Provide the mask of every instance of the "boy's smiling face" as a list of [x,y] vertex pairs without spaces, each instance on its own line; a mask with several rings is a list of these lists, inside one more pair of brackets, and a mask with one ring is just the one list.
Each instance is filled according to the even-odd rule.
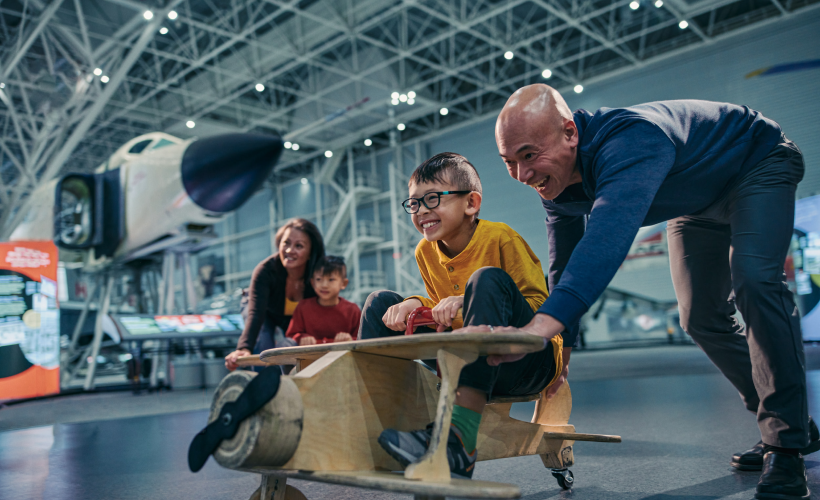
[[314,274],[312,280],[312,285],[314,290],[320,299],[325,302],[334,301],[338,298],[340,292],[346,288],[348,281],[340,272],[333,272],[325,275],[322,270],[317,270]]
[[[420,203],[419,211],[411,216],[414,225],[427,241],[442,241],[446,242],[456,239],[464,231],[471,231],[471,222],[473,215],[477,212],[477,208],[472,200],[475,194],[480,201],[480,195],[474,193],[461,195],[451,194],[441,196],[439,206],[429,209],[422,203]],[[409,187],[409,197],[421,199],[427,194],[432,192],[455,191],[460,189],[448,183],[435,181],[417,184],[412,182]]]

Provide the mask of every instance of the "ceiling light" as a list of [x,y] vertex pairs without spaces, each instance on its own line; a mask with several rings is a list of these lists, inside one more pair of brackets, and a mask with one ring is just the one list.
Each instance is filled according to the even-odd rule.
[[399,96],[399,100],[402,102],[406,102],[408,98],[406,94],[402,94]]
[[404,123],[400,123],[397,125],[397,129],[400,131],[402,131],[406,128]]
[[144,19],[149,20],[150,20],[154,17],[154,13],[150,10],[146,10],[143,14]]
[[397,106],[399,104],[399,100],[397,99],[392,99],[391,102],[392,105]]
[[109,81],[109,77],[107,75],[103,75],[100,79],[102,83],[108,83]]
[[5,87],[5,83],[1,82],[0,83],[0,89],[4,89]]
[[399,93],[397,92],[393,92],[391,95],[391,99],[393,99],[395,100],[399,98]]
[[664,4],[662,0],[657,0],[654,4],[655,7],[657,8],[661,8],[663,5]]
[[577,93],[579,94],[583,92],[584,88],[582,85],[579,84],[575,86],[573,90]]
[[687,21],[686,20],[682,20],[678,25],[680,29],[686,29],[688,26],[689,25]]
[[172,20],[173,20],[177,19],[178,15],[178,14],[176,11],[172,10],[168,12],[167,17]]
[[439,112],[442,116],[444,116],[448,114],[449,112],[448,108],[444,107],[442,107]]
[[632,10],[636,10],[640,7],[640,3],[638,1],[634,0],[631,2],[630,2],[629,6]]
[[292,150],[296,151],[300,149],[300,147],[298,143],[293,143],[292,146]]
[[512,51],[508,51],[504,53],[504,58],[508,60],[512,60],[514,57],[514,55]]
[[193,129],[196,125],[194,121],[193,120],[189,120],[186,122],[186,126],[190,129]]
[[261,83],[257,83],[255,86],[255,88],[257,92],[261,92],[265,90],[265,86]]
[[309,183],[308,179],[304,177],[302,178],[301,179],[301,184],[306,185]]
[[368,138],[364,140],[364,145],[368,147],[372,145],[372,140]]
[[550,69],[544,69],[541,74],[543,78],[547,79],[551,78],[552,74],[552,73]]
[[407,103],[409,105],[413,105],[415,102],[416,101],[412,98],[408,98]]
[[329,150],[326,150],[324,154],[325,157],[330,158],[333,156],[333,152]]
[[409,91],[407,94],[408,98],[410,99],[414,99],[416,97],[416,93],[413,91]]
[[99,68],[95,68],[93,71],[93,74],[97,76],[103,75],[102,74],[103,70]]
[[160,34],[164,35],[168,33],[168,28],[166,27],[161,27],[159,31]]
[[285,143],[284,141],[284,147],[287,149],[291,149],[292,147],[292,143],[290,141],[286,141]]

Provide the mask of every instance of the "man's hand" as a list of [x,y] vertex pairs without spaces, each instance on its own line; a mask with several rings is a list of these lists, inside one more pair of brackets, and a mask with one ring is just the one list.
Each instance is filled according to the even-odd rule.
[[392,330],[397,331],[405,331],[407,326],[406,322],[408,315],[415,309],[422,306],[422,302],[417,299],[408,299],[408,300],[390,307],[385,314],[382,319],[385,325]]
[[437,331],[441,332],[447,327],[451,327],[454,319],[458,314],[459,309],[463,308],[464,296],[451,296],[445,298],[436,305],[432,310],[432,315],[437,324],[438,324]]
[[[535,315],[529,323],[518,330],[524,333],[528,333],[542,337],[546,340],[550,340],[553,337],[561,333],[565,328],[563,324],[551,316],[540,313]],[[505,362],[511,362],[519,360],[523,358],[526,354],[509,354],[507,355],[491,355],[487,357],[487,361],[490,366],[496,366]],[[509,331],[509,328],[500,328],[496,331]]]
[[352,341],[353,339],[351,335],[347,332],[338,332],[334,338],[334,342],[339,342]]
[[299,341],[299,345],[302,346],[314,345],[318,343],[317,342],[316,340],[313,336],[307,335],[301,335]]
[[552,385],[548,388],[546,396],[549,400],[556,394],[561,386],[566,382],[568,375],[569,362],[572,349],[571,347],[564,347],[562,351],[562,356],[563,366],[561,374]]
[[243,348],[234,351],[228,354],[225,358],[225,364],[226,368],[230,371],[235,371],[238,367],[237,361],[239,357],[251,355],[251,351],[245,348]]

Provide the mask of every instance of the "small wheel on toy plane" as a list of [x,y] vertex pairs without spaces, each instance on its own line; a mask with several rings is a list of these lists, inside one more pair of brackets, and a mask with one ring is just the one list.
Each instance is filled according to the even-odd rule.
[[560,487],[566,490],[571,489],[574,484],[574,476],[571,470],[565,468],[563,469],[552,469],[552,474],[556,479]]

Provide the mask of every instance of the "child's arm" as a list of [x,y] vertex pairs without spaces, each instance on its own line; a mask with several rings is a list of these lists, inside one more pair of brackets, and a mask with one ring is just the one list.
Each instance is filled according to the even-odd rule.
[[287,338],[291,338],[299,345],[303,345],[303,341],[310,342],[306,339],[309,338],[314,339],[315,344],[315,339],[311,336],[305,333],[307,329],[305,324],[303,312],[304,308],[300,302],[295,309],[286,333]]
[[526,242],[520,235],[515,234],[507,241],[501,244],[501,268],[508,273],[534,312],[545,302],[548,296],[546,281],[540,262]]

